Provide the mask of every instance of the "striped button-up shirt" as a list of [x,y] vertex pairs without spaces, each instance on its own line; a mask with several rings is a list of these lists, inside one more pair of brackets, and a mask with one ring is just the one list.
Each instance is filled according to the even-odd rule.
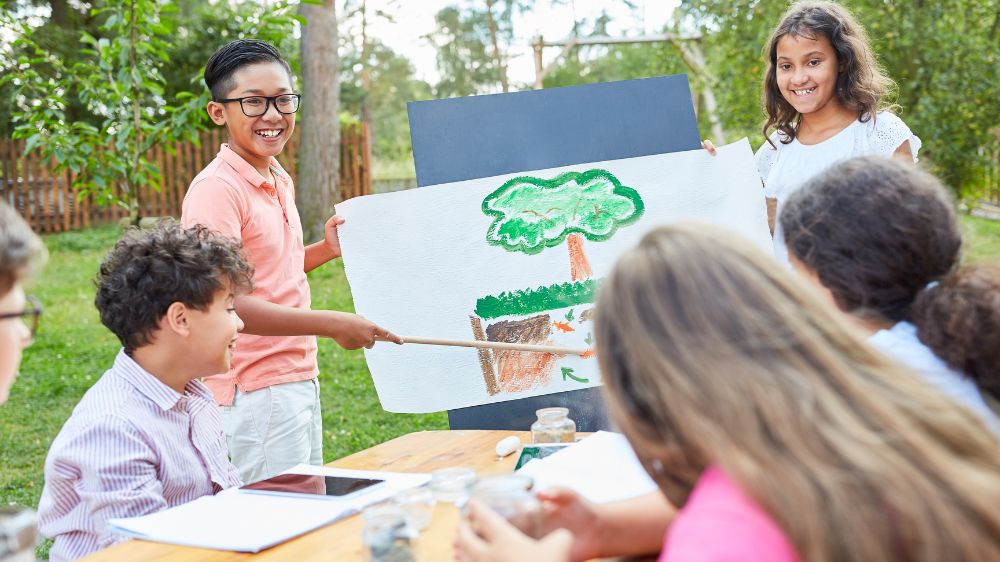
[[84,396],[52,444],[45,463],[45,484],[39,506],[39,525],[41,533],[56,540],[49,554],[52,561],[74,560],[124,539],[107,531],[108,519],[144,515],[194,500],[240,484],[238,473],[228,459],[226,442],[212,394],[200,381],[188,382],[183,396],[143,369],[122,351],[117,356],[114,364]]

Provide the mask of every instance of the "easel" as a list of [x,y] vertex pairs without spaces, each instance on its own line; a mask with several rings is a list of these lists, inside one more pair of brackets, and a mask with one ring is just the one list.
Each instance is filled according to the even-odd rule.
[[[551,167],[698,149],[701,143],[686,75],[677,75],[610,83],[409,103],[408,109],[418,187]],[[580,432],[609,428],[599,386],[448,411],[451,429],[501,429],[526,430],[535,419],[535,409],[552,406],[568,406]]]

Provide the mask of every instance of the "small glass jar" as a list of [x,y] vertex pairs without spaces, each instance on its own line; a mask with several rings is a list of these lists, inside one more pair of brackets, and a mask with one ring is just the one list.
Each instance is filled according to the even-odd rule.
[[417,529],[421,531],[428,527],[433,517],[434,509],[436,505],[436,499],[432,491],[426,487],[418,487],[400,491],[392,499],[393,503],[404,509],[410,520],[410,524]]
[[535,538],[541,538],[542,532],[543,515],[541,502],[531,492],[533,481],[530,477],[517,474],[495,476],[479,479],[470,489],[469,496],[470,500],[474,499],[488,506],[528,536]]
[[575,439],[576,425],[574,421],[568,417],[569,408],[561,407],[553,407],[536,410],[537,420],[531,425],[532,444],[553,443],[573,443]]
[[362,541],[366,548],[369,562],[415,562],[416,539],[420,534],[411,524],[404,509],[396,505],[390,504],[379,504],[366,508],[362,514],[364,525],[362,529]]
[[35,562],[35,548],[38,542],[37,527],[37,517],[35,513],[28,509],[16,507],[0,507],[0,559],[4,562]]
[[428,487],[433,493],[437,501],[450,502],[460,505],[467,499],[469,486],[476,480],[476,473],[474,469],[465,467],[450,467],[432,471]]

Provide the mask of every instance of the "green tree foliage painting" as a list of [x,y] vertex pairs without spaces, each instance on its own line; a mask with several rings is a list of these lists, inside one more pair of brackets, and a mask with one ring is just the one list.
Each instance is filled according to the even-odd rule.
[[583,250],[583,237],[593,241],[607,240],[621,227],[634,223],[640,218],[644,210],[644,204],[637,191],[621,184],[613,174],[605,170],[594,169],[584,172],[567,172],[549,180],[528,176],[513,178],[485,198],[482,204],[482,212],[494,218],[485,236],[489,243],[510,251],[537,254],[547,247],[554,247],[566,240],[570,255],[572,280],[577,281],[590,277],[591,270]]
[[[572,281],[505,292],[480,298],[476,301],[475,315],[470,317],[473,334],[479,340],[484,333],[489,340],[547,345],[557,341],[578,346],[584,335],[572,325],[589,321],[589,311],[580,312],[578,321],[575,307],[593,302],[600,282],[593,274],[583,246],[585,239],[595,242],[607,241],[621,228],[635,223],[643,214],[646,205],[637,190],[623,185],[609,170],[591,169],[583,172],[567,172],[550,179],[526,176],[512,178],[483,199],[481,209],[492,221],[486,232],[486,242],[509,252],[537,255],[545,249],[566,243],[570,259],[570,274]],[[516,352],[482,353],[480,361],[487,390],[491,395],[500,392],[517,392],[547,384],[557,356],[550,354],[535,355]],[[562,380],[589,385],[590,378],[576,374],[573,366],[561,365]],[[481,320],[497,321],[482,330]],[[586,360],[593,354],[586,352],[580,356]]]

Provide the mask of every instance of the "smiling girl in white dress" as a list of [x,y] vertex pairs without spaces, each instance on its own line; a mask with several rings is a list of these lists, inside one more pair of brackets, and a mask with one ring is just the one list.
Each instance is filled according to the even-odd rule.
[[[756,154],[758,169],[763,181],[776,256],[787,264],[787,255],[781,229],[776,220],[782,203],[807,180],[836,162],[852,157],[866,155],[897,156],[915,163],[921,143],[902,120],[890,112],[885,99],[895,85],[884,73],[877,62],[863,27],[845,8],[835,2],[799,2],[788,9],[775,29],[765,48],[767,63],[763,91],[763,103],[767,117],[763,129],[766,140]],[[705,147],[714,154],[714,147],[706,140]]]
[[[764,183],[766,196],[776,201],[775,217],[783,201],[808,179],[835,162],[855,156],[868,155],[899,156],[914,162],[921,143],[902,120],[885,109],[884,96],[895,85],[880,69],[863,28],[845,8],[833,2],[810,2],[792,5],[774,32],[767,46],[768,68],[765,76],[764,101],[767,117],[763,130],[768,139],[756,153],[758,168]],[[781,260],[788,261],[780,225],[775,232],[775,253]]]

